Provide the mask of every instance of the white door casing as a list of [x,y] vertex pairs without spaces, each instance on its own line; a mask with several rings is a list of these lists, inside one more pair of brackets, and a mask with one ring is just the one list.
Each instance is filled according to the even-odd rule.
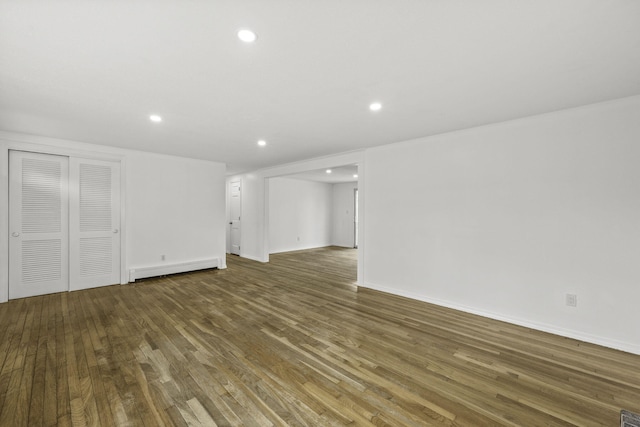
[[240,255],[241,224],[241,181],[234,181],[229,183],[230,205],[230,254]]
[[354,244],[353,248],[358,248],[359,232],[358,226],[359,220],[359,203],[358,198],[359,200],[358,188],[354,189]]
[[16,151],[10,151],[9,228],[9,298],[13,299],[68,290],[69,277],[68,190],[68,157]]

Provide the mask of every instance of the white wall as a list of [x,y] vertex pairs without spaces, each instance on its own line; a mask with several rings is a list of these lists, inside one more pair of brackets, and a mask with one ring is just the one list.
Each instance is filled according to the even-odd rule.
[[331,184],[287,178],[270,178],[269,183],[269,243],[270,253],[275,253],[328,246],[331,245],[332,225],[333,189]]
[[355,235],[354,230],[355,226],[354,221],[355,195],[355,189],[357,189],[357,182],[347,183],[333,184],[333,201],[332,224],[332,244],[336,246],[348,247],[353,248]]
[[[128,165],[128,193],[130,268],[187,262],[201,259],[218,258],[224,259],[225,249],[225,168],[224,164],[191,159],[137,152],[132,152],[127,155]],[[165,261],[161,261],[161,255],[165,255]]]
[[[367,150],[365,155],[367,195],[364,208],[367,218],[364,280],[367,286],[609,346],[640,354],[640,329],[638,319],[640,296],[640,103],[640,96],[621,100]],[[566,293],[578,294],[577,308],[564,306]]]
[[[117,159],[122,162],[125,194],[123,231],[126,241],[123,247],[123,279],[127,270],[143,267],[151,267],[204,259],[217,258],[221,261],[221,267],[225,267],[225,165],[221,163],[154,154],[56,139],[0,132],[0,198],[3,202],[0,211],[0,243],[0,274],[0,301],[7,301],[8,291],[8,232],[8,149],[39,151],[56,154]],[[164,262],[160,259],[161,255],[167,256]]]

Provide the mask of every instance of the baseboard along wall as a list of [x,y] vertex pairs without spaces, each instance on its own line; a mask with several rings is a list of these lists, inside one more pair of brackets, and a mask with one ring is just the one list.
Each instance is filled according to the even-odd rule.
[[227,267],[220,258],[209,259],[171,264],[165,264],[153,266],[141,267],[133,268],[129,270],[129,282],[134,282],[138,279],[161,276],[166,275],[213,268],[218,268],[222,269]]

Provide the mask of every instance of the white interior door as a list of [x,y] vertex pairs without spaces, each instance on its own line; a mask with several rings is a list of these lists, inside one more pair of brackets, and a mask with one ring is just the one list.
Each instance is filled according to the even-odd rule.
[[9,225],[10,229],[9,258],[9,298],[13,299],[68,290],[69,284],[68,258],[69,254],[68,223],[68,157],[16,151],[10,151]]
[[241,181],[234,181],[229,184],[230,204],[230,242],[231,240],[230,249],[230,254],[240,255],[241,217]]
[[71,157],[69,162],[70,200],[70,291],[120,283],[120,163],[76,158]]

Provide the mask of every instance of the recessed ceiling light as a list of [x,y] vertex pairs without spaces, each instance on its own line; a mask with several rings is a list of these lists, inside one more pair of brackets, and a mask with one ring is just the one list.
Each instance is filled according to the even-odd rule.
[[157,123],[162,122],[162,117],[158,115],[150,115],[149,118],[152,122],[156,122]]
[[358,178],[358,174],[354,174],[353,177],[354,178]]
[[260,146],[266,146],[266,144],[267,144],[265,140],[260,140],[256,143]]
[[247,29],[242,29],[237,32],[237,34],[238,38],[242,41],[246,43],[250,43],[254,42],[257,38],[257,34],[252,31]]
[[327,169],[326,172],[327,174],[331,174],[332,172],[332,170],[331,169]]
[[382,108],[382,104],[378,102],[375,102],[369,105],[369,109],[372,111],[378,111]]

